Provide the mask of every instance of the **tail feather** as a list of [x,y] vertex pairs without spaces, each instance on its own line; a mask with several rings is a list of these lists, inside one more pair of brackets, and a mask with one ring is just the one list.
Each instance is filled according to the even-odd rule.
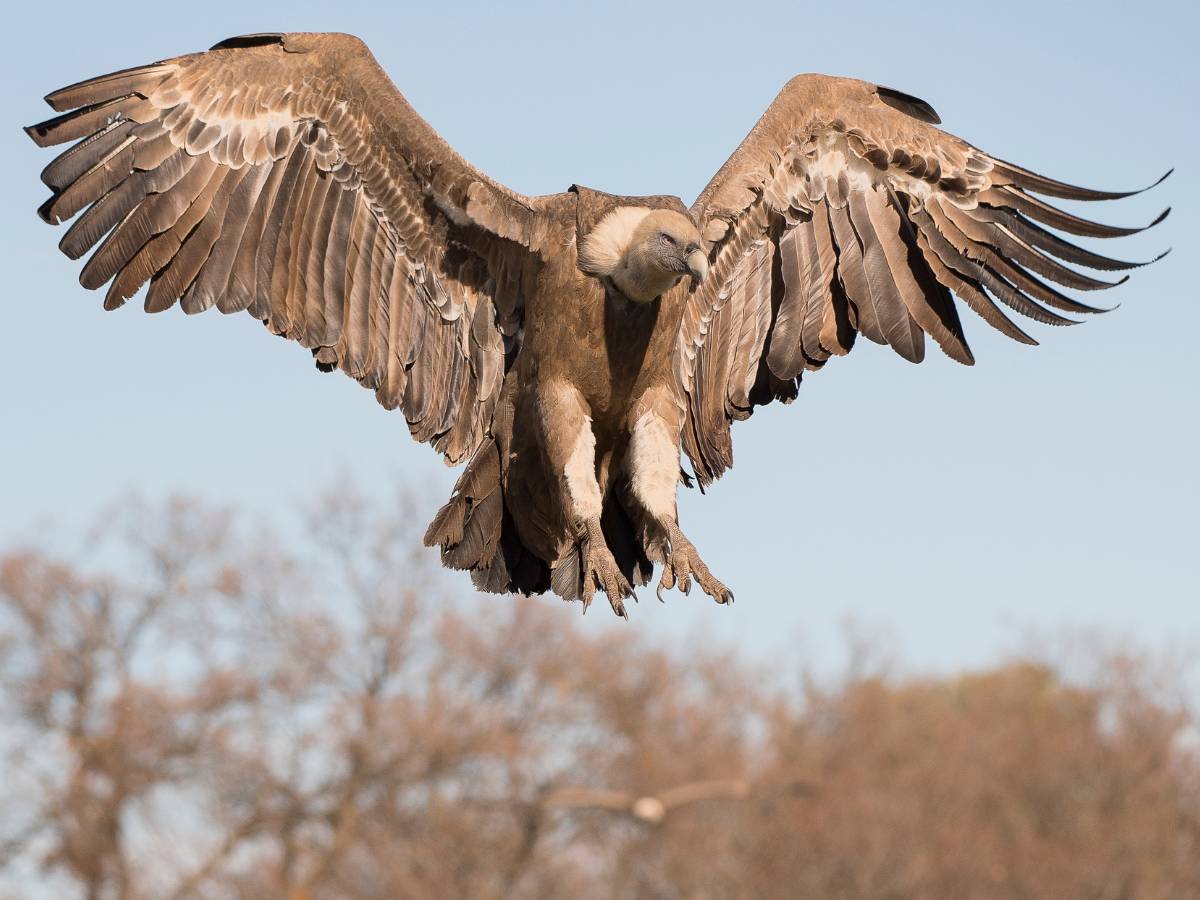
[[424,539],[425,546],[440,548],[442,564],[450,568],[470,571],[473,583],[479,590],[496,593],[541,593],[550,588],[550,573],[545,563],[533,555],[521,542],[505,505],[500,449],[494,440],[490,440],[481,446],[460,477],[448,502],[440,509],[427,529]]
[[[520,538],[509,510],[500,445],[491,439],[481,446],[461,475],[448,502],[436,514],[423,537],[426,546],[440,548],[442,564],[449,568],[470,571],[475,588],[485,592],[534,594],[551,591],[568,601],[581,599],[582,562],[578,545],[569,542],[566,553],[551,564],[534,553]],[[623,574],[634,587],[647,585],[653,577],[653,561],[662,561],[662,537],[644,511],[635,503],[626,484],[608,494],[601,520],[605,540]]]

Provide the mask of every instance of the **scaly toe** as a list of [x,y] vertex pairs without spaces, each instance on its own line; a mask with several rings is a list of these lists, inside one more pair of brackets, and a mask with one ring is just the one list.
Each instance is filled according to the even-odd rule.
[[604,579],[604,589],[615,614],[628,620],[628,614],[623,601],[625,597],[632,595],[630,590],[619,572],[610,572],[608,577]]

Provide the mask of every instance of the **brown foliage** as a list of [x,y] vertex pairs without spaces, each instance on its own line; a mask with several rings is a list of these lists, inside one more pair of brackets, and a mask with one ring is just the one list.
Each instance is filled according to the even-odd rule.
[[287,546],[229,513],[179,501],[153,511],[134,504],[104,522],[103,539],[63,558],[44,549],[13,549],[0,557],[0,670],[4,714],[0,892],[95,898],[612,897],[1011,898],[1188,898],[1200,896],[1200,764],[1195,753],[1196,723],[1185,707],[1139,685],[1140,668],[1111,669],[1105,682],[1069,682],[1041,663],[1017,663],[980,674],[917,681],[853,674],[834,687],[789,690],[735,656],[692,645],[668,653],[626,629],[598,633],[574,625],[550,602],[474,597],[458,605],[438,598],[401,515],[385,516],[340,491],[327,497]]

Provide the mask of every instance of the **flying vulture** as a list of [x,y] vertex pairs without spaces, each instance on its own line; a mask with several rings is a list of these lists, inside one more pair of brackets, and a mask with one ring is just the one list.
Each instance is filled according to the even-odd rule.
[[239,36],[201,52],[117,72],[57,90],[45,98],[60,115],[25,130],[39,146],[72,144],[41,173],[53,194],[38,212],[50,224],[76,217],[59,244],[72,260],[91,253],[79,277],[84,288],[107,287],[105,309],[119,308],[148,282],[145,310],[245,312],[311,351],[320,370],[340,369],[370,389],[385,409],[401,409],[413,436],[466,468],[424,537],[448,567],[470,571],[478,590],[554,593],[587,606],[598,589],[622,616],[625,598],[663,567],[657,591],[696,584],[721,604],[734,600],[679,528],[676,504],[683,450],[701,487],[732,465],[731,425],[765,403],[793,400],[802,376],[849,352],[860,335],[919,363],[929,337],[954,361],[973,364],[955,298],[1009,338],[1035,344],[1003,308],[1052,326],[1073,322],[1063,314],[1098,312],[1050,284],[1091,292],[1115,284],[1063,264],[1110,272],[1136,267],[1071,244],[1056,232],[1107,238],[1141,231],[1093,223],[1041,199],[1106,200],[1129,196],[1067,185],[989,155],[941,129],[934,109],[914,97],[867,82],[810,74],[791,79],[690,208],[674,196],[618,197],[580,186],[539,198],[519,195],[468,164],[408,104],[361,41],[348,35],[294,33]]

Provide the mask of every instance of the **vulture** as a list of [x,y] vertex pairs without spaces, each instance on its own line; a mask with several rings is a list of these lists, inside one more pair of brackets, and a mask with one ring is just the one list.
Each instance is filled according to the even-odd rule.
[[545,197],[520,195],[469,164],[414,111],[359,39],[343,34],[291,33],[236,36],[202,52],[119,71],[59,89],[44,98],[59,115],[25,130],[39,146],[70,144],[41,174],[52,194],[38,212],[50,224],[73,220],[58,245],[71,260],[86,256],[79,280],[89,290],[107,285],[103,307],[116,310],[147,284],[145,310],[244,312],[310,351],[320,371],[340,369],[404,415],[412,435],[464,470],[424,537],[448,568],[468,571],[479,591],[556,594],[585,608],[602,591],[617,614],[660,565],[658,592],[697,585],[720,604],[734,601],[679,527],[676,499],[679,484],[706,486],[732,465],[731,426],[764,404],[794,400],[803,374],[819,370],[864,337],[920,363],[929,338],[953,361],[972,365],[959,304],[1017,342],[1036,344],[1010,313],[1050,325],[1074,324],[1069,315],[1103,311],[1059,290],[1094,291],[1120,283],[1067,266],[1112,273],[1142,265],[1102,256],[1061,236],[1119,237],[1143,230],[1099,224],[1055,206],[1045,197],[1097,202],[1131,195],[1072,186],[995,157],[944,131],[932,106],[912,96],[864,81],[806,73],[790,80],[690,207],[674,196],[618,196],[578,185]]

